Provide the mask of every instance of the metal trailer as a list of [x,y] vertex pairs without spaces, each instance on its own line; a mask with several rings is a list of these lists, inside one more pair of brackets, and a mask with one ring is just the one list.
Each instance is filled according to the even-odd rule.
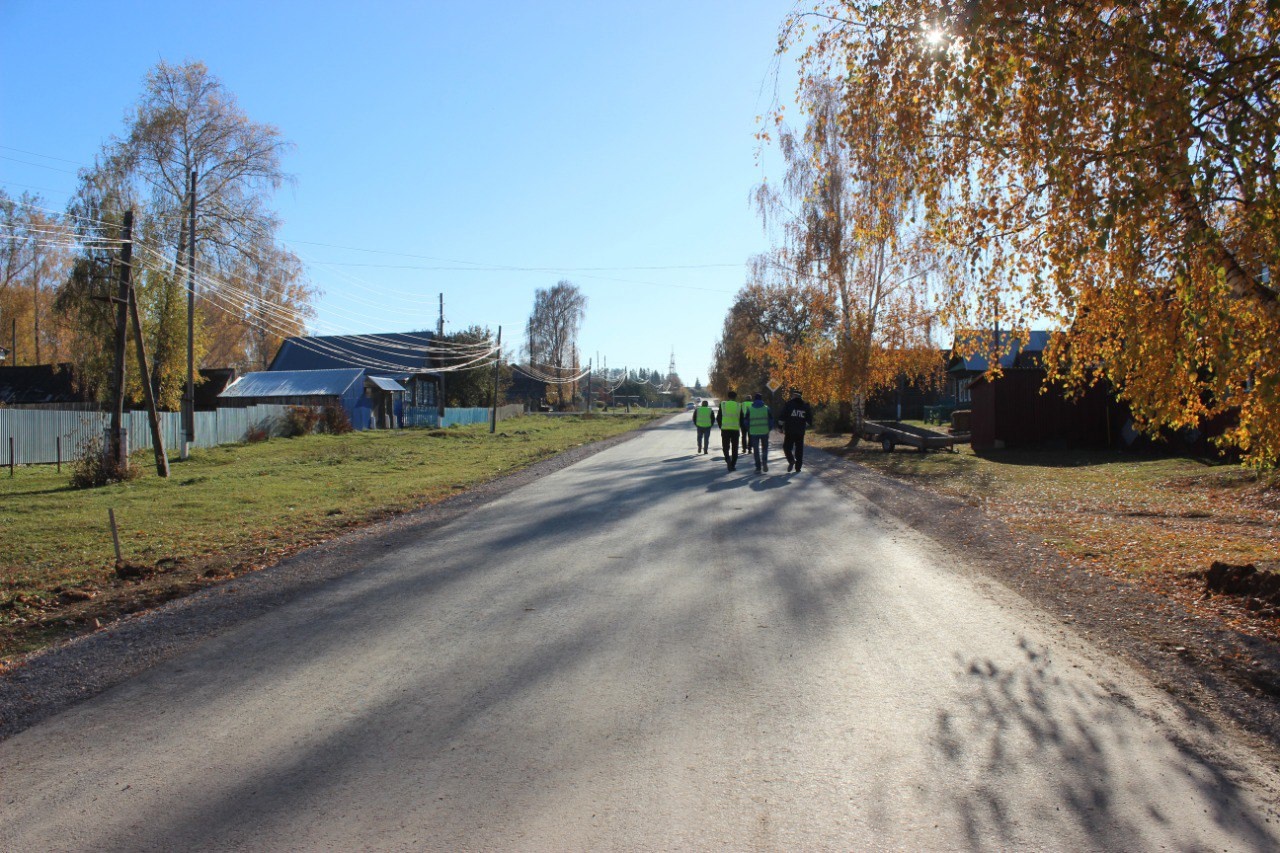
[[922,452],[929,450],[948,450],[954,453],[954,445],[968,443],[970,439],[969,434],[946,434],[896,421],[889,422],[868,420],[864,421],[861,437],[866,440],[880,443],[884,451],[891,452],[898,444],[915,447]]

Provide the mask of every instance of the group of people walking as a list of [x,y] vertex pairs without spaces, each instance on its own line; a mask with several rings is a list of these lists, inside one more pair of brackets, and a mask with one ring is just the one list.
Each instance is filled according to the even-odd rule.
[[740,403],[735,392],[730,390],[714,411],[705,398],[694,408],[693,420],[697,430],[697,453],[708,454],[712,427],[719,427],[723,454],[730,472],[736,469],[741,441],[742,455],[751,454],[757,472],[767,472],[769,439],[771,431],[778,425],[783,431],[783,451],[788,463],[788,472],[802,470],[805,432],[813,423],[812,406],[803,399],[800,389],[792,388],[789,399],[776,419],[769,406],[764,403],[762,394],[756,393],[750,401]]

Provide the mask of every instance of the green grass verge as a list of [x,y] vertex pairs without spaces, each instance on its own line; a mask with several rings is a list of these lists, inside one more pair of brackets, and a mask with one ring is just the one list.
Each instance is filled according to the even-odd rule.
[[[194,451],[189,460],[172,462],[170,480],[158,478],[147,454],[136,454],[132,463],[144,473],[132,481],[90,490],[71,489],[69,468],[58,474],[52,466],[18,468],[14,477],[0,472],[0,542],[0,658],[39,646],[55,637],[189,591],[192,587],[276,561],[281,556],[355,526],[429,504],[568,449],[637,428],[655,416],[640,414],[599,417],[522,417],[501,422],[497,435],[489,435],[487,424],[441,430],[386,431],[304,437]],[[142,577],[124,581],[117,577],[107,509],[115,511],[125,562],[143,569]]]

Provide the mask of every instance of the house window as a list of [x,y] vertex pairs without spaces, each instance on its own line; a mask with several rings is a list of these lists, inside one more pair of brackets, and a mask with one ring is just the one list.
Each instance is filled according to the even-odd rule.
[[435,384],[429,380],[418,376],[409,380],[408,384],[409,394],[409,405],[417,407],[432,407],[435,403]]

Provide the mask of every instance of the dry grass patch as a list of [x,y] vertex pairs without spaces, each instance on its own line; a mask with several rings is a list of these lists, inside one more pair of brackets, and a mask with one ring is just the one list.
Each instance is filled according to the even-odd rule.
[[[1216,561],[1280,570],[1280,477],[1194,459],[1146,456],[1102,451],[994,451],[980,455],[964,445],[955,453],[923,453],[899,448],[890,454],[865,443],[848,449],[848,435],[814,435],[810,443],[885,474],[966,501],[1051,546],[1070,559],[1127,580],[1141,582],[1197,608],[1203,589],[1202,574]],[[1260,618],[1236,603],[1214,599],[1214,609],[1249,631],[1280,638],[1280,621]]]

